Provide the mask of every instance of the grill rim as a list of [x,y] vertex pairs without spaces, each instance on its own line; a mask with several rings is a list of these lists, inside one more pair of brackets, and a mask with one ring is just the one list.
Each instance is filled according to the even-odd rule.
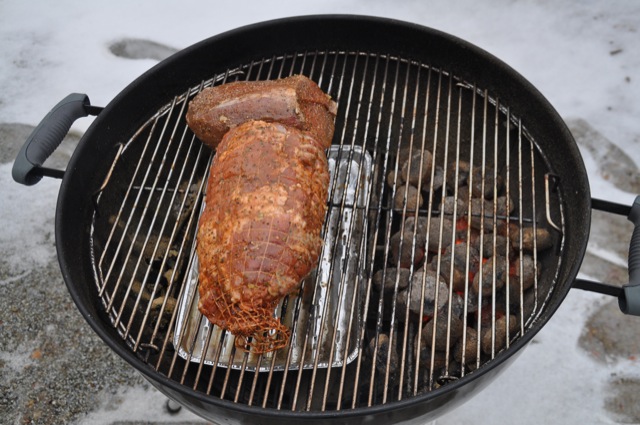
[[[485,380],[476,379],[503,370],[495,367],[513,358],[534,337],[560,306],[572,285],[585,252],[590,226],[590,194],[587,176],[577,146],[564,123],[543,96],[520,75],[496,58],[473,45],[444,33],[414,24],[380,18],[343,15],[316,15],[281,19],[242,27],[205,40],[174,55],[143,74],[115,97],[90,126],[73,154],[62,182],[57,204],[55,226],[57,254],[64,280],[76,305],[94,331],[121,357],[141,372],[153,383],[170,390],[174,397],[193,409],[199,408],[193,400],[254,417],[258,414],[280,421],[284,418],[299,419],[360,418],[387,413],[398,419],[399,412],[408,410],[424,412],[423,402],[429,402],[446,395],[453,399],[458,391],[469,392]],[[249,45],[246,51],[253,52],[262,45],[252,45],[247,39],[262,40],[267,44],[279,37],[283,30],[313,32],[311,26],[319,26],[333,35],[332,42],[346,42],[342,37],[345,32],[366,31],[369,27],[392,29],[393,37],[372,37],[373,44],[392,44],[401,36],[413,35],[428,39],[430,45],[445,51],[447,46],[472,56],[471,64],[463,67],[475,80],[485,82],[503,79],[508,84],[500,84],[498,92],[509,92],[515,87],[515,98],[525,99],[535,112],[528,114],[513,110],[520,116],[538,116],[542,113],[549,121],[543,125],[542,138],[560,139],[563,153],[553,152],[553,157],[569,155],[574,161],[573,179],[562,179],[565,191],[572,199],[560,199],[565,211],[571,210],[572,215],[562,218],[566,230],[561,243],[563,254],[557,283],[546,308],[528,332],[484,367],[449,384],[444,389],[380,405],[330,412],[290,412],[278,410],[261,410],[198,393],[158,373],[127,348],[101,308],[99,298],[82,287],[82,282],[89,282],[92,277],[88,228],[93,210],[92,193],[100,186],[102,177],[111,164],[96,159],[107,157],[112,149],[127,138],[112,122],[127,122],[127,128],[139,128],[148,117],[143,115],[136,120],[130,110],[131,98],[136,108],[152,114],[171,96],[176,96],[194,83],[189,65],[212,45],[225,47],[220,58],[234,57],[233,64],[226,62],[223,69],[232,68],[236,61],[247,61],[235,55],[243,45]],[[412,57],[426,55],[409,49],[403,52],[393,49],[394,54]],[[175,83],[175,75],[186,69],[188,75],[179,87]],[[484,74],[473,72],[488,63],[496,76],[482,76],[489,72],[482,67]],[[437,64],[442,67],[459,73],[460,67]],[[383,46],[377,45],[373,50],[390,51]],[[496,91],[492,84],[483,84],[489,91]],[[234,55],[226,56],[224,51],[232,48]],[[557,166],[560,161],[551,159],[550,163]],[[78,233],[78,222],[85,227]],[[208,71],[218,69],[203,65]],[[542,149],[545,155],[551,154],[550,150]],[[537,127],[540,119],[532,120]],[[340,50],[350,49],[343,45]],[[527,127],[532,131],[531,121]]]
[[[229,400],[212,397],[183,385],[161,374],[138,369],[151,381],[171,388],[177,401],[198,412],[197,405],[183,395],[187,395],[196,399],[203,404],[210,404],[212,400],[222,408],[225,419],[229,411],[257,418],[262,417],[271,419],[280,423],[284,420],[291,420],[292,424],[304,420],[312,421],[317,420],[322,421],[339,419],[351,424],[356,419],[363,419],[366,423],[366,416],[376,417],[387,414],[392,414],[394,421],[401,420],[402,412],[411,412],[416,411],[423,412],[425,403],[433,403],[433,410],[428,410],[429,417],[436,417],[440,408],[448,408],[460,405],[466,401],[466,394],[460,395],[461,389],[465,393],[474,393],[476,389],[486,387],[491,381],[487,379],[478,379],[486,375],[490,375],[494,378],[506,370],[506,366],[498,368],[487,366],[491,364],[508,366],[523,352],[522,348],[528,345],[530,338],[520,337],[508,350],[504,350],[478,370],[467,374],[463,377],[442,387],[437,391],[428,391],[422,394],[400,400],[393,400],[386,403],[365,407],[349,408],[337,411],[322,412],[318,411],[296,411],[258,408]],[[405,418],[414,418],[415,414],[409,413]],[[162,392],[163,387],[158,387]]]

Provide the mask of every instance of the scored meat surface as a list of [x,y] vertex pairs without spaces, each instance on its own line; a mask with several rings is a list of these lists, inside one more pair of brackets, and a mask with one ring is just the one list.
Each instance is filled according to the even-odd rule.
[[[282,298],[296,289],[302,280],[316,266],[322,245],[321,232],[325,214],[329,179],[328,165],[325,150],[330,144],[333,131],[323,130],[324,137],[299,125],[260,120],[261,114],[251,115],[256,110],[250,108],[245,122],[235,124],[227,130],[219,143],[211,166],[205,201],[206,205],[199,222],[197,251],[199,260],[199,310],[214,324],[228,330],[236,336],[236,346],[258,353],[275,350],[288,344],[289,330],[274,317],[274,309]],[[333,121],[333,111],[324,106],[325,121]],[[238,104],[251,101],[236,98]],[[254,94],[260,91],[256,89],[246,91]]]

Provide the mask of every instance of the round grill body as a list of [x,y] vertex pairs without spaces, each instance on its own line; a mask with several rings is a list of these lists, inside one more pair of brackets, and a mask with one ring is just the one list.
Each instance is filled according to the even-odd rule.
[[[125,89],[99,114],[80,142],[63,178],[56,217],[57,248],[62,271],[71,294],[85,318],[104,341],[163,392],[204,417],[220,422],[288,423],[332,421],[346,423],[425,421],[457,405],[490,382],[550,319],[572,286],[586,247],[590,221],[589,185],[579,152],[563,121],[537,90],[508,66],[469,43],[424,27],[377,18],[346,16],[312,16],[265,22],[222,34],[183,50],[150,70]],[[258,357],[233,350],[232,336],[212,327],[194,309],[195,233],[212,153],[188,130],[184,117],[188,101],[205,87],[230,81],[273,79],[295,74],[308,75],[339,103],[334,144],[329,151],[332,180],[320,265],[297,294],[279,307],[279,314],[292,324],[295,343],[281,353]],[[470,272],[472,233],[495,257],[503,244],[512,246],[512,285],[502,286],[481,266]],[[497,191],[474,211],[463,203],[473,197],[456,183],[469,163],[481,191],[493,188]],[[485,348],[478,340],[475,360],[455,360],[456,344],[472,346],[471,331],[455,332],[451,316],[460,316],[463,329],[491,332]],[[414,291],[405,292],[406,283],[428,275],[427,268],[447,282],[445,289],[437,289],[431,302],[412,309],[411,299],[429,292],[426,276]],[[415,184],[424,201],[415,204],[401,178],[403,166],[430,169],[430,179]],[[510,242],[530,230],[546,230],[550,241],[534,238],[534,250]],[[525,255],[533,256],[533,284],[525,290],[518,269]],[[427,324],[444,324],[444,332],[422,348],[418,343],[428,332]],[[473,280],[479,272],[481,290],[471,302]],[[462,246],[460,271],[450,248]],[[389,288],[376,287],[375,274],[391,281]],[[501,318],[507,318],[507,338],[498,336]],[[407,223],[423,220],[430,230],[425,233]],[[501,211],[497,192],[513,206]],[[461,271],[463,284],[455,289],[451,279]],[[405,265],[396,251],[410,253]],[[452,209],[444,208],[446,197],[452,197]]]

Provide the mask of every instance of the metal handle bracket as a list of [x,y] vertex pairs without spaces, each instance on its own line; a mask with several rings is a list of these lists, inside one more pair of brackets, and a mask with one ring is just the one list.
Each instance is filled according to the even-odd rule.
[[602,294],[613,296],[618,298],[619,307],[623,313],[636,316],[640,316],[640,196],[637,196],[632,205],[628,206],[596,199],[592,199],[592,208],[607,212],[626,216],[634,225],[634,229],[631,237],[628,262],[629,279],[629,283],[621,287],[582,279],[576,279],[573,284],[573,288],[581,289]]

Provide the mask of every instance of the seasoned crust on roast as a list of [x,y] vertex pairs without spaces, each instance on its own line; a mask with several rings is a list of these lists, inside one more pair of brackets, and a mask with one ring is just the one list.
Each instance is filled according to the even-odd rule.
[[250,336],[257,330],[240,322],[239,318],[248,311],[269,317],[254,320],[271,319],[274,308],[282,297],[295,289],[306,275],[316,266],[322,244],[320,235],[325,215],[329,178],[327,159],[323,146],[311,134],[289,126],[261,121],[250,121],[231,129],[221,140],[211,166],[206,196],[206,207],[200,219],[197,250],[200,263],[200,310],[211,322],[227,329],[238,336]]
[[327,149],[331,143],[334,129],[334,122],[337,106],[335,102],[317,86],[315,82],[301,74],[278,80],[234,82],[207,88],[201,92],[190,102],[186,116],[189,127],[201,141],[215,149],[224,136],[231,128],[251,120],[259,120],[269,122],[276,122],[308,132],[312,135]]

